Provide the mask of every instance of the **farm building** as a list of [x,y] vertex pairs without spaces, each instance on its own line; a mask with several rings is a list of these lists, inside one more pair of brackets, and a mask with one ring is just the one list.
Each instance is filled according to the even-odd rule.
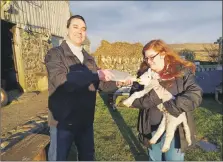
[[[70,16],[69,1],[22,1],[11,1],[8,3],[1,3],[1,22],[2,26],[1,31],[1,48],[1,74],[2,85],[8,90],[12,89],[16,87],[18,82],[20,87],[24,92],[37,91],[42,91],[47,89],[47,76],[45,67],[44,62],[44,57],[47,52],[50,48],[54,46],[58,46],[66,35],[66,22]],[[89,49],[90,44],[89,40],[86,40],[85,48]]]

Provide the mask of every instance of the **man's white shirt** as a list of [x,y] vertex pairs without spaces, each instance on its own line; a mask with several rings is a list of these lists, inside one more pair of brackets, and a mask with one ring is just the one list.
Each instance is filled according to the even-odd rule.
[[74,45],[68,40],[66,40],[66,42],[74,55],[77,56],[81,63],[83,63],[84,57],[82,51],[83,47],[81,46],[79,47]]

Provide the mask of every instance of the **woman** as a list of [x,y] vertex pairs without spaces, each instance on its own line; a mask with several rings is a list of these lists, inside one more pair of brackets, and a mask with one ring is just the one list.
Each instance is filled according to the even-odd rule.
[[[202,100],[202,90],[197,84],[195,80],[195,65],[191,62],[184,60],[176,53],[164,42],[161,40],[152,40],[144,46],[143,51],[144,62],[142,63],[139,71],[138,76],[142,75],[149,67],[158,74],[161,79],[159,87],[165,89],[175,97],[163,103],[164,106],[168,112],[175,117],[179,116],[182,112],[186,112],[187,119],[191,134],[191,139],[194,144],[195,137],[195,126],[193,116],[193,110],[201,104]],[[162,118],[162,114],[157,107],[162,101],[159,96],[163,94],[158,93],[159,91],[152,90],[142,97],[134,100],[131,106],[140,109],[139,113],[138,122],[139,139],[144,145],[148,147],[148,153],[150,161],[171,161],[175,160],[180,161],[184,160],[184,153],[188,146],[183,129],[182,125],[179,125],[175,133],[174,138],[171,143],[170,149],[164,153],[160,152],[165,139],[165,132],[159,139],[156,144],[150,145],[149,141],[156,131],[160,123]],[[135,92],[143,89],[143,86],[135,82],[134,82],[131,90],[131,94]]]

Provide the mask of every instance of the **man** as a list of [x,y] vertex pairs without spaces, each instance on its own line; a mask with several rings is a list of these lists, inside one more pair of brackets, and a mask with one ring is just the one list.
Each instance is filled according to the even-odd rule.
[[49,122],[51,139],[48,157],[50,161],[66,161],[73,141],[74,141],[77,147],[78,155],[78,160],[85,161],[94,161],[94,141],[93,126],[96,97],[96,90],[99,89],[105,91],[115,91],[120,83],[109,81],[112,75],[108,70],[99,70],[93,57],[88,54],[81,46],[85,39],[86,35],[86,29],[87,29],[85,21],[83,17],[79,15],[76,15],[69,18],[67,22],[68,38],[62,42],[60,46],[50,49],[45,58],[45,62],[48,73],[49,97],[48,105],[50,110],[49,113]]

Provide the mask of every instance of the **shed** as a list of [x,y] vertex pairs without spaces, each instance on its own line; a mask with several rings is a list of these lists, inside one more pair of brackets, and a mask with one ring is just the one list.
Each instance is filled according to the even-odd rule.
[[54,40],[54,42],[60,42],[64,37],[66,33],[66,23],[70,16],[69,2],[67,0],[63,1],[30,1],[22,0],[18,1],[1,1],[1,22],[2,26],[1,31],[2,44],[2,48],[1,57],[3,58],[1,61],[2,75],[1,79],[5,85],[7,91],[15,87],[19,82],[18,86],[25,92],[34,91],[42,91],[47,89],[47,79],[45,65],[43,64],[45,55],[50,48],[58,44],[54,44],[50,41]]

